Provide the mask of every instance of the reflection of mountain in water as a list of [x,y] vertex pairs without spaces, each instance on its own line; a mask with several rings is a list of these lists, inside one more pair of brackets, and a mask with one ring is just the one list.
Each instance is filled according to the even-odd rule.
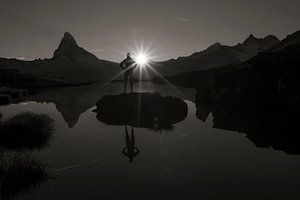
[[212,109],[210,105],[206,104],[202,103],[204,104],[197,104],[196,107],[197,107],[196,114],[197,118],[204,122],[206,121],[211,112],[211,108]]
[[300,139],[298,121],[298,117],[300,109],[300,106],[284,105],[279,104],[275,105],[266,104],[262,105],[253,104],[235,105],[230,104],[216,105],[213,106],[204,104],[197,104],[197,117],[204,121],[207,114],[212,112],[214,128],[215,128],[246,133],[248,139],[252,141],[258,147],[263,147],[267,148],[271,147],[276,150],[280,150],[290,154],[300,154]]
[[31,101],[51,103],[55,104],[56,108],[62,115],[69,127],[74,127],[77,122],[81,114],[87,110],[94,106],[98,99],[102,97],[105,92],[106,87],[101,87],[101,84],[94,84],[92,85],[88,85],[76,87],[70,87],[58,89],[38,94],[29,98],[27,100]]
[[185,119],[188,111],[187,104],[179,98],[171,97],[163,97],[158,94],[148,93],[136,93],[132,94],[126,94],[106,96],[97,102],[97,116],[98,120],[110,125],[129,125],[134,127],[138,127],[149,128],[154,130],[171,129],[173,128],[173,124],[177,123]]
[[243,108],[237,107],[224,107],[217,111],[213,112],[214,120],[214,126],[218,128],[243,132],[247,134],[247,138],[254,142],[257,147],[271,147],[276,150],[281,150],[287,153],[292,154],[300,154],[300,141],[298,121],[298,114],[300,110],[299,108],[290,107],[286,106],[272,106],[266,105],[264,106],[244,106]]
[[[68,87],[40,93],[31,97],[27,98],[26,101],[44,102],[49,103],[54,103],[57,109],[62,115],[67,123],[69,127],[74,127],[78,120],[81,114],[85,112],[89,109],[95,106],[96,102],[104,96],[112,94],[118,94],[122,91],[123,87],[122,83],[100,83],[98,84],[94,84],[82,86],[74,87]],[[179,87],[175,87],[171,85],[156,85],[150,82],[142,82],[140,89],[138,83],[135,84],[135,91],[148,92],[157,92],[165,95],[178,97],[194,101],[195,91],[194,89],[183,88]]]

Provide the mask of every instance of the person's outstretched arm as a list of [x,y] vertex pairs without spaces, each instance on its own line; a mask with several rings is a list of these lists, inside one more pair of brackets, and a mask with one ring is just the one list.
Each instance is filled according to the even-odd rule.
[[139,149],[136,147],[134,147],[136,151],[136,155],[140,153]]
[[125,63],[126,60],[124,60],[120,63],[120,67],[123,69],[125,69],[125,65],[124,67]]
[[126,157],[128,154],[126,153],[127,147],[126,147],[122,150],[122,155],[123,153]]

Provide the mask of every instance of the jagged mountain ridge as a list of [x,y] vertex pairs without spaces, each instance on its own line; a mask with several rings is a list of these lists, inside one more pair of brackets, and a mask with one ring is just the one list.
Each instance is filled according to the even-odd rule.
[[[120,73],[120,68],[117,63],[98,59],[96,56],[79,46],[73,36],[68,32],[66,32],[59,45],[55,51],[52,58],[49,59],[29,61],[24,61],[13,59],[0,59],[0,68],[11,68],[19,70],[22,73],[27,73],[35,76],[82,83],[83,82],[106,81],[113,79]],[[219,43],[214,44],[203,51],[197,52],[187,57],[181,57],[163,62],[150,62],[154,70],[163,75],[173,75],[185,72],[198,71],[207,69],[211,69],[229,64],[242,62],[256,55],[260,52],[277,45],[279,41],[275,36],[270,35],[264,38],[256,38],[251,34],[243,43],[232,46],[226,46]],[[154,73],[148,70],[148,78],[157,76],[157,73]]]
[[[288,36],[283,40],[273,49],[268,50],[250,59],[246,62],[230,70],[215,74],[214,78],[214,82],[212,85],[211,94],[213,94],[210,101],[234,102],[249,102],[253,103],[262,102],[274,103],[276,102],[293,104],[291,103],[299,103],[300,97],[300,72],[299,68],[300,60],[300,36],[299,32],[297,32]],[[221,91],[227,91],[225,92],[219,92]]]
[[282,50],[283,49],[288,46],[290,46],[300,44],[300,30],[294,33],[289,35],[279,43],[269,50],[273,52]]
[[269,35],[264,38],[257,38],[251,34],[245,41],[234,46],[225,46],[218,42],[207,48],[206,50],[198,52],[186,57],[181,57],[163,62],[158,63],[153,67],[163,75],[175,75],[180,73],[210,69],[234,63],[239,63],[247,60],[261,52],[273,47],[281,41],[278,38],[272,35]]

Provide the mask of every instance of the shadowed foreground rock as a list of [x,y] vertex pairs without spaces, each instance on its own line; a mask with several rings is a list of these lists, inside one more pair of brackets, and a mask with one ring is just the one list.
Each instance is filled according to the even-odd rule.
[[154,130],[164,130],[172,129],[174,124],[184,120],[186,118],[188,110],[187,104],[179,98],[171,97],[163,97],[158,94],[148,93],[136,93],[132,94],[111,95],[103,97],[102,99],[98,101],[96,110],[98,120],[103,122],[109,125],[127,125],[135,127],[148,128]]

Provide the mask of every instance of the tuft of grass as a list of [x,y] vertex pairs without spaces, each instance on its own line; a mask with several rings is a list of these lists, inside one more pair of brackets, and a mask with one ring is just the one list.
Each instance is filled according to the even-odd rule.
[[48,166],[42,163],[35,155],[28,153],[17,153],[7,152],[2,154],[0,160],[0,195],[1,199],[10,199],[19,195],[23,195],[26,193],[35,191],[47,187],[48,181],[51,177],[48,172]]
[[54,121],[48,116],[44,114],[35,114],[30,112],[26,112],[13,117],[7,120],[0,123],[0,148],[17,150],[20,149],[41,149],[48,146],[54,133]]

